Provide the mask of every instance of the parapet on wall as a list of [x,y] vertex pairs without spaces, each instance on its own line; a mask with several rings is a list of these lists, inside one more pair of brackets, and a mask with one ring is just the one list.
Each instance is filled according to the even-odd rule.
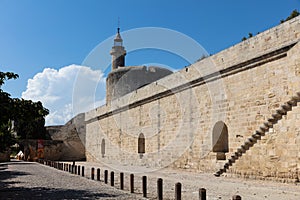
[[[186,68],[113,101],[108,105],[87,112],[85,116],[86,126],[86,156],[89,161],[96,161],[117,166],[140,166],[160,168],[164,167],[187,168],[200,171],[214,171],[224,164],[224,159],[228,158],[279,106],[290,99],[296,92],[300,91],[300,58],[299,54],[300,26],[300,17],[297,17],[210,57],[200,61]],[[299,167],[299,155],[294,154],[287,160],[279,159],[278,162],[296,162],[296,165],[290,165],[288,170],[297,174]],[[252,170],[246,165],[251,156],[244,163],[236,166],[235,173],[245,170]],[[267,175],[286,177],[281,175],[286,172],[276,173],[277,168],[265,169],[261,166],[260,170],[271,170]],[[259,162],[273,164],[262,157],[254,157]],[[291,133],[291,138],[299,145],[299,136]],[[222,138],[221,142],[214,138],[216,134]],[[218,124],[224,124],[225,128],[216,128]],[[288,127],[283,120],[280,127]],[[280,133],[285,133],[285,128],[279,128]],[[252,171],[253,174],[259,176],[258,171]],[[281,143],[281,140],[274,142],[272,139],[273,144]],[[255,148],[260,148],[259,142]],[[221,147],[228,144],[228,148]],[[293,147],[293,151],[300,150]],[[252,150],[246,155],[251,155]],[[275,144],[272,148],[278,148]],[[140,152],[144,148],[145,153]]]

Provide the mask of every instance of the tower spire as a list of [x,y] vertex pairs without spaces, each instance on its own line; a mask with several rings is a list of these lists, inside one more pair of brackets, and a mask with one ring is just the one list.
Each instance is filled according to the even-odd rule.
[[117,32],[116,36],[114,40],[114,45],[111,50],[110,53],[112,56],[112,70],[114,70],[118,68],[119,67],[124,67],[125,65],[125,59],[126,51],[124,47],[123,46],[123,39],[121,37],[120,33],[120,29],[119,25],[120,23],[118,18],[118,25]]
[[118,17],[118,27],[117,30],[119,34],[120,32],[120,17]]

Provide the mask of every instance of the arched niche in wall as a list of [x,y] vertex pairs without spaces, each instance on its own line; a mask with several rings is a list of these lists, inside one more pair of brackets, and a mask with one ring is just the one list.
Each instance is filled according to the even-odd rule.
[[142,157],[145,152],[145,138],[143,133],[140,133],[138,139],[138,154],[139,152],[141,159]]
[[101,151],[102,159],[105,155],[105,139],[102,139],[101,144]]
[[214,126],[213,129],[212,138],[213,152],[216,152],[217,154],[217,160],[225,160],[226,158],[225,153],[229,151],[228,136],[228,129],[226,124],[222,121],[218,121]]

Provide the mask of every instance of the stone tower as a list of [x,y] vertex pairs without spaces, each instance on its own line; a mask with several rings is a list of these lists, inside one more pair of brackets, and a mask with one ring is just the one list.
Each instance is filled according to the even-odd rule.
[[120,28],[118,28],[117,34],[114,40],[114,45],[109,53],[112,55],[112,69],[108,76],[106,80],[106,99],[107,105],[110,105],[112,100],[119,98],[146,85],[151,83],[159,79],[172,73],[170,70],[158,67],[152,66],[147,67],[145,66],[125,66],[125,57],[126,53],[120,33]]
[[123,46],[123,41],[120,34],[120,28],[117,29],[117,34],[114,40],[114,45],[111,50],[110,53],[112,56],[112,71],[118,68],[119,67],[124,67],[125,65],[125,59],[126,51],[124,47]]

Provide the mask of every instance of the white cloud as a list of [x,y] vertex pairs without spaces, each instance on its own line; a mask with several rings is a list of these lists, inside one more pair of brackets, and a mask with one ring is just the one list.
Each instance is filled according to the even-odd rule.
[[50,114],[46,118],[46,125],[51,125],[64,124],[74,116],[79,113],[88,111],[89,110],[105,103],[105,78],[100,70],[93,70],[88,67],[76,65],[69,65],[58,70],[49,68],[45,68],[41,73],[36,74],[33,78],[28,80],[27,89],[22,94],[22,98],[26,99],[30,99],[34,101],[41,101],[44,107],[48,108],[50,110]]

